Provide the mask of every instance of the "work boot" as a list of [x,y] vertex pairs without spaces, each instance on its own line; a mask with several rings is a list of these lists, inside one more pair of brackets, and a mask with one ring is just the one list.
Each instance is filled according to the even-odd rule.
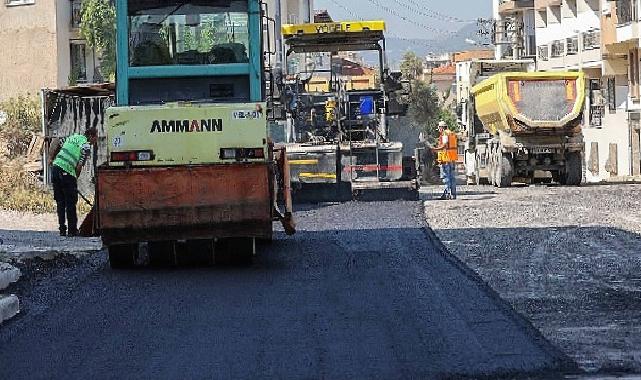
[[76,230],[70,230],[67,235],[69,237],[74,237],[78,236],[78,231]]
[[67,236],[67,232],[66,227],[60,227],[59,229],[59,233],[61,237],[63,237]]

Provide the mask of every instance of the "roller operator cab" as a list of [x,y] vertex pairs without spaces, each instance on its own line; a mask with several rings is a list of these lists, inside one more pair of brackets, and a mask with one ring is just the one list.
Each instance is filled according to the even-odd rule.
[[285,152],[274,151],[267,138],[266,114],[263,90],[262,14],[259,0],[117,0],[117,106],[107,110],[108,162],[99,169],[97,182],[99,231],[109,251],[111,266],[126,266],[141,260],[141,250],[175,262],[178,245],[186,245],[188,254],[206,252],[214,262],[223,246],[232,255],[250,255],[254,253],[256,239],[271,239],[273,219],[283,220],[288,232],[293,232],[290,206],[282,215],[277,209],[276,194],[282,194],[287,205],[288,193]]

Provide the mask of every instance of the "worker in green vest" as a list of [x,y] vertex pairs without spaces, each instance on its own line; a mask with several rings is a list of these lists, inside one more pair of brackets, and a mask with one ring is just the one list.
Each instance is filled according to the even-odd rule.
[[54,198],[56,202],[60,234],[62,236],[78,236],[78,231],[76,206],[78,199],[78,195],[77,180],[87,159],[91,153],[91,146],[96,144],[97,140],[97,129],[88,129],[82,134],[74,134],[65,138],[57,138],[52,141],[49,157],[49,165],[52,166],[51,174],[54,193]]

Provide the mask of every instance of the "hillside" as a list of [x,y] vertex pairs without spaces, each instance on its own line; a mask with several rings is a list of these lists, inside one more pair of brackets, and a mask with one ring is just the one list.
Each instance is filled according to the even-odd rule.
[[411,50],[415,52],[420,56],[425,56],[431,53],[439,53],[478,49],[489,48],[486,46],[475,46],[466,42],[466,39],[478,40],[476,24],[468,24],[451,37],[438,37],[433,41],[421,39],[403,39],[390,36],[386,38],[388,61],[392,67],[397,67],[403,55],[407,50]]

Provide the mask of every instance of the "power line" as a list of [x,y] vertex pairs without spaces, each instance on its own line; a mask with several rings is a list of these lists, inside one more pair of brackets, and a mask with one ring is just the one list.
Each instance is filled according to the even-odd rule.
[[[386,33],[388,37],[404,41],[416,46],[421,46],[430,48],[434,48],[442,44],[442,41],[431,39],[413,39],[394,34],[395,33]],[[401,18],[405,21],[427,29],[431,31],[440,32],[440,33],[454,36],[459,32],[449,32],[437,31],[436,29],[410,19],[404,16],[399,14],[394,10],[372,0],[367,0],[397,17]],[[354,10],[336,0],[329,0],[335,5],[343,10],[351,16],[354,19],[362,20],[363,18],[357,14]],[[470,22],[452,17],[438,14],[439,16],[448,17],[453,20],[450,22],[463,22],[467,23]],[[421,14],[424,13],[406,6],[406,4],[398,3],[405,6],[408,10]],[[396,0],[394,1],[398,2],[400,1]],[[455,19],[458,21],[453,21]],[[412,1],[414,0],[407,0]]]
[[[390,37],[406,41],[416,45],[422,45],[430,47],[434,46],[428,42],[437,40],[432,40],[412,39],[395,35],[394,34],[386,33],[387,36]],[[363,20],[363,18],[357,15],[355,11],[340,3],[336,0],[329,0],[334,4],[342,9],[355,19]]]
[[362,20],[363,18],[359,16],[352,10],[348,8],[343,4],[340,3],[336,0],[330,0],[331,2],[345,11],[353,18],[356,20]]
[[411,19],[401,14],[394,9],[382,4],[377,0],[367,0],[371,3],[382,9],[388,13],[405,21],[414,25],[422,28],[430,32],[447,36],[451,36],[455,34],[451,32],[445,32],[441,30],[437,29]]
[[399,36],[394,34],[388,34],[388,37],[401,40],[408,42],[412,45],[425,46],[423,47],[434,48],[436,44],[429,42],[434,40],[412,39],[404,37]]
[[473,23],[477,20],[468,20],[462,19],[457,17],[444,14],[432,9],[427,8],[422,4],[419,3],[415,0],[405,0],[417,8],[413,8],[407,4],[403,3],[398,0],[393,0],[402,6],[403,6],[409,10],[420,14],[426,17],[434,18],[442,21],[454,23]]

